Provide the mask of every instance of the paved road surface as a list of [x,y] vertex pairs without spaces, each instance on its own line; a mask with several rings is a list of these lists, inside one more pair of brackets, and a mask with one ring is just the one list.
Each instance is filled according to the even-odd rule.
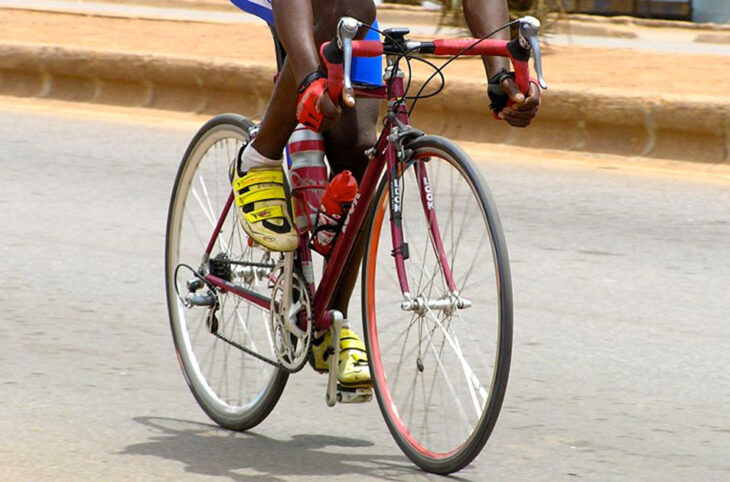
[[[194,402],[179,371],[168,330],[163,293],[163,235],[168,196],[178,160],[196,127],[194,123],[136,122],[114,117],[77,117],[57,111],[29,113],[0,106],[0,479],[60,480],[193,479],[215,476],[238,480],[311,480],[369,478],[416,480],[428,477],[413,468],[390,439],[375,404],[328,409],[324,403],[325,379],[306,370],[292,379],[280,404],[267,421],[249,434],[228,433],[213,426]],[[726,407],[730,394],[730,295],[730,182],[698,177],[687,178],[594,164],[539,165],[518,159],[497,160],[481,151],[476,153],[500,206],[513,262],[516,315],[514,363],[506,402],[495,433],[477,462],[458,476],[470,480],[727,480],[730,476],[730,413]]]

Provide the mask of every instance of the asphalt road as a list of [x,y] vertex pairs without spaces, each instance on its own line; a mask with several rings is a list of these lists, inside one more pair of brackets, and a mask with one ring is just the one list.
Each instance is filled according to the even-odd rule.
[[[279,405],[264,423],[248,434],[226,432],[212,425],[190,395],[179,369],[168,330],[163,281],[163,237],[168,198],[177,164],[197,124],[76,115],[57,111],[26,113],[0,105],[0,435],[0,479],[5,480],[192,480],[207,477],[252,480],[436,479],[416,470],[393,443],[375,405],[325,407],[325,378],[307,370],[292,378]],[[499,204],[512,259],[516,320],[513,366],[506,402],[495,432],[477,462],[457,476],[469,480],[721,480],[730,479],[730,323],[730,181],[704,176],[679,176],[598,163],[535,163],[525,159],[496,159],[479,149],[474,152]]]

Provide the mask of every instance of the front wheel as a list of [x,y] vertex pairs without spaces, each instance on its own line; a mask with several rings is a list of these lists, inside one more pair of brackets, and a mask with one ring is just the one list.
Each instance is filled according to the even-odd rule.
[[226,114],[213,118],[203,126],[193,139],[181,163],[174,186],[168,214],[165,261],[167,301],[172,334],[180,364],[192,393],[204,411],[222,427],[234,430],[246,430],[260,423],[273,409],[280,397],[288,378],[284,370],[249,354],[256,353],[269,360],[277,360],[268,328],[269,311],[251,304],[232,293],[212,289],[201,282],[195,294],[215,298],[211,305],[186,303],[186,296],[191,293],[189,283],[198,282],[206,271],[267,297],[271,296],[271,276],[276,261],[269,252],[250,246],[234,209],[230,209],[208,257],[205,253],[219,218],[231,194],[229,166],[242,147],[250,141],[249,129],[254,125],[242,116]]
[[[395,190],[388,188],[388,178],[384,179],[378,192],[373,220],[368,233],[363,268],[363,322],[376,396],[388,427],[399,446],[410,459],[426,471],[445,474],[460,470],[478,455],[493,430],[505,395],[511,356],[512,332],[512,304],[511,281],[506,245],[494,202],[480,173],[462,150],[440,137],[424,136],[410,143],[413,154],[402,170]],[[393,263],[391,229],[397,222],[389,221],[389,191],[400,196],[403,238],[407,244],[404,277],[408,279],[409,293],[403,294],[401,279]]]

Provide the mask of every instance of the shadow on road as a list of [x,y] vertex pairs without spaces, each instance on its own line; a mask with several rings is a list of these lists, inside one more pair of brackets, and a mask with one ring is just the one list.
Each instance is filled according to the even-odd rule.
[[330,476],[354,474],[392,480],[400,480],[405,476],[423,474],[402,455],[391,455],[363,454],[358,448],[373,446],[372,442],[357,439],[317,434],[304,434],[294,435],[288,440],[279,440],[250,432],[231,432],[212,425],[182,420],[159,417],[136,417],[136,422],[151,428],[158,433],[148,441],[127,446],[121,454],[154,456],[177,461],[186,465],[185,472],[213,476],[226,476],[236,480],[283,480],[291,476]]

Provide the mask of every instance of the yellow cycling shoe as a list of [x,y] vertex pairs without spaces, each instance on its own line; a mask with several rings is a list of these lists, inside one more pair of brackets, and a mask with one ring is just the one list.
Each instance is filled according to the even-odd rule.
[[287,205],[287,198],[284,186],[284,171],[279,167],[273,168],[267,167],[251,169],[247,172],[241,174],[237,161],[231,167],[231,180],[236,202],[238,215],[244,231],[255,241],[271,251],[286,252],[295,250],[299,244],[299,238],[292,224]]
[[[338,381],[341,386],[347,388],[371,388],[371,380],[366,349],[364,344],[357,334],[348,328],[342,328],[340,338],[340,353],[338,367]],[[310,361],[317,372],[328,372],[329,367],[327,360],[332,353],[331,344],[331,333],[329,329],[322,339],[313,342]]]

